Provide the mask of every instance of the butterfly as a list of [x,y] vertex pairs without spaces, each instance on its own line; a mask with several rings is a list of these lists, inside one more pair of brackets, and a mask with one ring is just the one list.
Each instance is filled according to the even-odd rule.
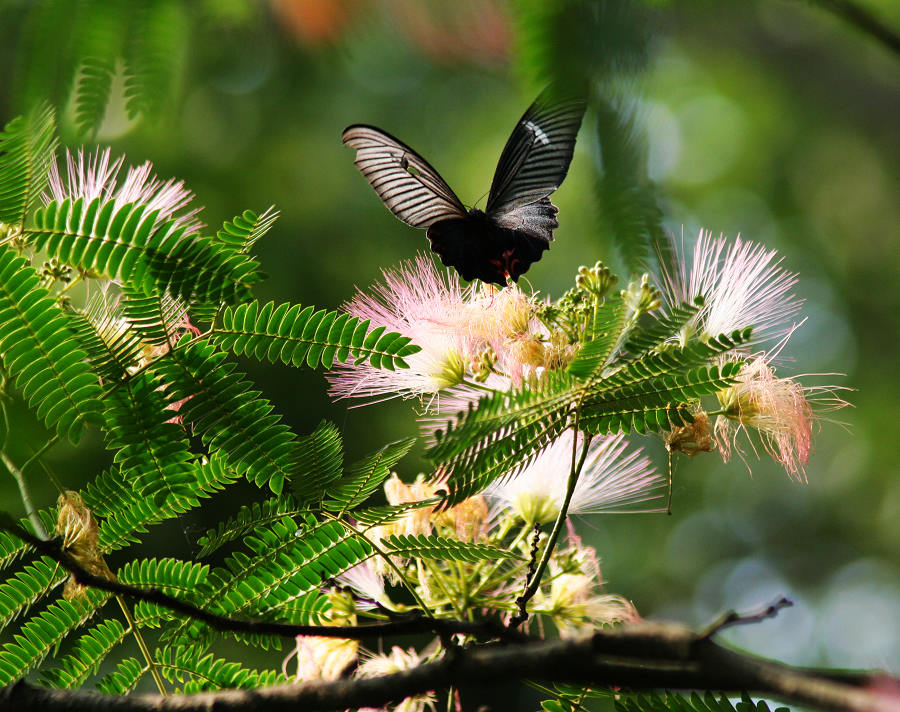
[[515,281],[549,248],[557,222],[558,209],[548,197],[559,187],[568,172],[577,135],[586,107],[584,99],[561,96],[552,85],[542,92],[517,123],[502,152],[497,165],[484,211],[475,208],[467,209],[437,171],[421,156],[407,145],[379,128],[360,124],[348,126],[342,134],[343,143],[357,150],[355,163],[386,206],[396,217],[412,227],[425,229],[432,249],[446,266],[455,268],[465,280],[475,279],[505,287],[510,278]]

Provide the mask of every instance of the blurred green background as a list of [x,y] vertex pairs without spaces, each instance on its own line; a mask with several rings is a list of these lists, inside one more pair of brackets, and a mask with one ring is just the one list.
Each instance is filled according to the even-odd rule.
[[[425,235],[394,220],[359,174],[339,135],[348,123],[373,123],[404,139],[435,165],[467,205],[484,198],[505,139],[554,66],[616,77],[621,94],[634,110],[647,151],[647,178],[657,188],[665,229],[691,242],[700,228],[765,243],[785,255],[784,267],[799,274],[806,319],[784,352],[791,358],[780,374],[834,374],[809,381],[850,387],[853,407],[835,414],[843,425],[822,421],[805,484],[796,484],[769,459],[723,465],[716,454],[676,462],[673,515],[604,516],[581,521],[580,530],[601,555],[608,589],[631,598],[645,617],[702,626],[726,608],[748,609],[785,594],[797,603],[774,621],[730,630],[723,637],[746,648],[796,664],[888,668],[900,673],[900,383],[897,378],[900,299],[900,56],[819,3],[798,1],[616,3],[615,26],[601,3],[383,0],[210,1],[171,4],[173,21],[186,39],[183,56],[167,57],[177,71],[170,100],[152,121],[128,121],[119,82],[97,140],[65,133],[69,145],[108,143],[135,164],[151,159],[159,176],[184,178],[212,229],[246,208],[260,212],[274,203],[282,217],[257,249],[269,279],[256,291],[259,297],[335,308],[378,277],[380,270],[427,249]],[[533,288],[557,298],[571,285],[577,266],[601,260],[623,269],[622,259],[597,216],[597,142],[590,113],[582,129],[569,177],[554,198],[561,220],[552,249],[526,275]],[[328,400],[323,374],[241,363],[299,434],[308,432],[325,416],[342,427],[350,459],[415,431],[416,402],[394,402],[354,409]],[[5,122],[21,110],[33,62],[66,89],[51,56],[28,45],[40,25],[35,2],[0,1],[0,117]],[[107,462],[101,443],[88,437],[78,450],[57,445],[46,461],[66,484],[76,488]],[[13,457],[20,463],[42,442],[43,432],[26,414],[15,412]],[[860,4],[900,31],[900,4],[894,0],[860,0]],[[190,553],[190,537],[209,523],[188,521],[166,547]],[[22,512],[11,477],[0,478],[2,508]],[[232,489],[218,504],[222,513],[236,510],[246,490]],[[644,442],[663,471],[666,455],[656,438]],[[50,485],[34,483],[43,507],[56,499]],[[404,474],[411,476],[427,463],[409,458]]]

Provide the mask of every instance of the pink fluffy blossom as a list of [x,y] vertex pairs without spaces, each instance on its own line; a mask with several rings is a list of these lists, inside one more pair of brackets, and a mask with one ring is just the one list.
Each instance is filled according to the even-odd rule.
[[117,210],[130,202],[145,205],[146,212],[159,211],[156,221],[157,225],[170,220],[189,234],[198,232],[203,226],[196,218],[199,209],[185,211],[194,195],[184,187],[184,182],[171,179],[164,182],[152,174],[152,165],[148,161],[137,167],[130,167],[123,182],[118,184],[118,177],[124,161],[124,155],[111,162],[111,149],[98,150],[92,154],[79,150],[76,154],[66,151],[66,175],[64,179],[57,163],[51,165],[49,177],[48,192],[42,196],[45,202],[83,199],[86,203],[100,197],[104,202],[114,200]]
[[703,295],[705,304],[698,317],[685,327],[684,339],[695,330],[700,330],[710,337],[753,326],[753,341],[781,338],[791,330],[802,301],[790,292],[797,282],[797,276],[781,267],[782,258],[778,257],[776,251],[738,237],[732,242],[723,237],[714,238],[708,231],[701,231],[690,260],[684,255],[677,271],[663,270],[661,281],[666,302],[670,307]]
[[[627,452],[629,444],[622,435],[595,438],[592,442],[568,509],[570,515],[606,512],[627,509],[663,496],[666,480],[655,472],[649,459],[640,448]],[[523,520],[530,523],[545,523],[555,520],[564,501],[572,458],[572,435],[570,430],[540,453],[523,471],[512,477],[493,483],[484,493],[504,510],[510,510]],[[650,511],[664,511],[663,506]],[[579,446],[582,438],[579,434]]]

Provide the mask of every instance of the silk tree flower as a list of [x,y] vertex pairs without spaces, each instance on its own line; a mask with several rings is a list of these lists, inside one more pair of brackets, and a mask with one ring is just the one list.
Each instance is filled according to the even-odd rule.
[[[338,679],[357,659],[359,645],[357,640],[337,637],[298,635],[295,640],[295,646],[282,663],[282,673],[289,679],[288,666],[292,660],[296,658],[297,670],[294,677],[297,682],[320,680],[330,681]],[[331,605],[322,624],[330,626],[355,625],[357,621],[353,601],[348,594],[338,591],[329,591],[328,596]]]
[[803,302],[791,293],[798,276],[783,269],[776,251],[738,237],[731,243],[723,237],[713,238],[708,231],[701,231],[694,248],[689,273],[687,255],[680,262],[680,271],[674,272],[664,268],[661,277],[665,301],[670,308],[702,295],[706,302],[698,317],[685,327],[682,336],[684,342],[696,328],[708,336],[714,336],[753,326],[753,341],[782,338],[793,329],[793,321]]
[[777,377],[771,363],[771,353],[751,359],[742,367],[736,383],[718,394],[721,412],[715,423],[716,441],[724,459],[727,463],[733,450],[742,453],[736,438],[741,431],[751,427],[759,432],[764,449],[783,466],[791,478],[805,481],[805,467],[809,459],[814,421],[813,403],[824,409],[837,409],[849,404],[835,395],[836,386],[805,386],[793,379]]
[[297,669],[293,677],[296,682],[304,682],[317,680],[332,681],[341,677],[342,673],[356,662],[358,650],[358,640],[316,636],[297,636],[295,646],[282,665],[282,671],[286,678],[292,677],[288,672],[288,665],[292,659],[296,658]]
[[[360,664],[356,672],[356,678],[365,679],[386,676],[417,668],[423,661],[423,657],[412,648],[405,650],[398,646],[393,646],[389,654],[380,654],[374,655]],[[426,708],[435,711],[435,696],[431,691],[425,694],[405,698],[393,708],[394,712],[423,712]],[[359,712],[379,712],[371,708],[362,708]]]
[[[627,453],[628,443],[622,434],[595,438],[591,444],[568,509],[570,515],[606,512],[629,509],[635,505],[663,497],[666,480],[654,471],[651,462],[640,448]],[[572,434],[569,430],[543,451],[520,473],[503,481],[496,481],[485,490],[485,495],[495,503],[495,514],[505,509],[510,510],[519,518],[530,524],[544,524],[555,520],[563,504],[572,461]],[[654,508],[633,511],[663,511],[664,507]],[[579,434],[579,448],[583,437]]]
[[62,177],[59,165],[54,162],[50,167],[48,190],[42,197],[45,202],[84,199],[85,203],[100,197],[104,202],[114,200],[116,210],[129,203],[145,205],[145,214],[158,210],[155,226],[171,220],[187,234],[197,233],[203,226],[196,218],[199,209],[185,211],[193,198],[193,193],[184,187],[184,182],[171,179],[164,182],[152,174],[152,164],[147,162],[137,167],[130,167],[123,182],[118,185],[118,176],[124,162],[124,155],[111,162],[111,149],[99,150],[89,155],[80,149],[75,155],[66,150],[66,178]]
[[375,559],[369,558],[335,577],[338,583],[350,589],[359,597],[355,601],[356,608],[362,610],[371,610],[379,606],[391,607],[391,603],[385,592],[384,578],[378,571],[375,564]]
[[373,368],[370,364],[339,363],[326,376],[330,382],[330,394],[336,398],[366,398],[369,402],[401,396],[423,398],[441,393],[441,400],[430,401],[442,407],[441,401],[463,393],[465,403],[472,400],[469,390],[489,380],[507,390],[544,366],[546,330],[535,317],[537,305],[518,288],[508,288],[498,292],[489,287],[461,286],[458,275],[439,271],[428,256],[421,255],[412,261],[382,272],[385,279],[368,293],[361,291],[343,308],[354,316],[370,320],[373,327],[380,326],[408,337],[423,350],[406,358],[407,368],[393,371]]
[[351,302],[344,307],[347,312],[362,319],[369,319],[373,327],[381,326],[409,337],[422,351],[405,358],[408,368],[394,370],[376,369],[367,362],[361,364],[339,363],[326,376],[330,382],[332,396],[339,398],[355,397],[379,400],[400,396],[405,398],[427,396],[458,383],[465,377],[469,337],[459,326],[468,307],[468,290],[463,290],[457,275],[440,274],[427,256],[420,256],[396,269],[383,270],[384,283],[376,285],[370,294],[359,291]]
[[572,638],[591,632],[597,628],[623,622],[633,622],[641,619],[632,603],[620,595],[602,593],[603,581],[596,550],[583,544],[580,538],[570,529],[567,548],[555,552],[550,564],[550,592],[541,591],[529,607],[532,612],[550,616],[563,638]]

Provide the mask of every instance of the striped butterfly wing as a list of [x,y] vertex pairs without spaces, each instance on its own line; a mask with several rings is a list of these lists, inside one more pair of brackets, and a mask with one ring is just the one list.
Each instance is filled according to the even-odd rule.
[[586,102],[582,98],[561,97],[552,85],[543,91],[520,119],[507,142],[499,160],[492,183],[485,212],[499,225],[513,229],[521,229],[549,241],[556,226],[556,210],[547,197],[559,187],[566,175],[572,158],[577,134],[586,108]]
[[368,125],[352,125],[343,131],[342,142],[357,151],[355,163],[386,206],[398,218],[415,228],[427,228],[439,221],[454,218],[466,218],[467,212],[452,190],[430,164],[412,149],[386,132]]

